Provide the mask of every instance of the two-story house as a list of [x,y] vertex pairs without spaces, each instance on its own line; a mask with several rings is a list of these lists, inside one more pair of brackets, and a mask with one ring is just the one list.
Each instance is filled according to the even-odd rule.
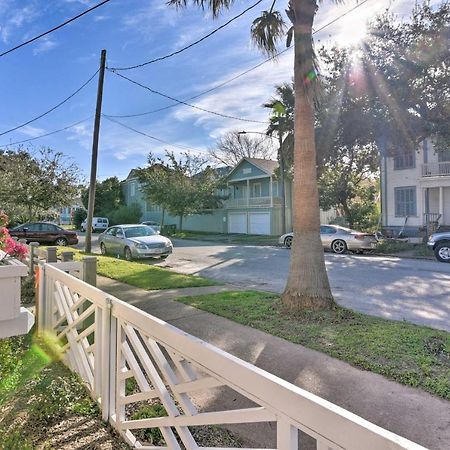
[[403,229],[404,235],[412,237],[419,236],[421,231],[431,230],[437,222],[444,229],[450,226],[450,152],[439,153],[434,150],[432,142],[428,139],[423,141],[417,150],[399,150],[381,159],[382,224],[384,229],[396,236]]
[[[226,192],[221,192],[221,195],[227,194],[221,208],[207,211],[203,214],[194,214],[183,219],[183,226],[185,230],[219,233],[238,233],[247,234],[278,235],[282,234],[282,208],[281,191],[276,171],[278,165],[277,161],[253,158],[243,158],[228,174],[224,180],[227,186]],[[137,203],[141,206],[143,213],[142,220],[161,221],[162,211],[158,206],[151,204],[145,200],[140,189],[139,181],[132,170],[127,178],[123,183],[123,188],[126,204]],[[291,184],[289,180],[285,183],[286,219],[286,231],[292,230],[291,217]],[[336,216],[334,211],[326,212],[321,211],[321,223],[327,223]],[[170,216],[166,213],[164,223],[178,225],[178,218]]]

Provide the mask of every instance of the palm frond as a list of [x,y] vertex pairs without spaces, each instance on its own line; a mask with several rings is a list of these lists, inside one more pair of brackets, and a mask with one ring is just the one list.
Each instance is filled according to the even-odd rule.
[[199,7],[203,10],[211,10],[213,17],[217,17],[223,9],[230,9],[235,0],[190,0],[192,1],[186,0],[168,0],[166,4],[170,6],[174,6],[177,8],[183,8],[187,6],[189,2]]
[[276,11],[262,11],[261,16],[254,20],[252,24],[251,31],[252,38],[258,48],[270,56],[273,56],[276,52],[276,43],[285,35],[286,29],[286,25],[280,12]]

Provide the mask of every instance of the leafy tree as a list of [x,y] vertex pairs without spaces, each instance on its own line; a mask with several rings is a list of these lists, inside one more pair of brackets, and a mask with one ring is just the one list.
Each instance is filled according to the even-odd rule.
[[142,185],[142,190],[150,202],[157,204],[163,209],[180,218],[179,227],[181,231],[183,224],[183,218],[190,214],[201,214],[220,206],[220,198],[217,194],[221,181],[216,170],[207,165],[207,158],[184,153],[178,160],[173,152],[166,151],[166,160],[154,156],[150,153],[148,159],[148,167],[138,170],[138,177]]
[[79,169],[75,164],[67,160],[62,153],[54,151],[48,148],[44,148],[34,154],[24,149],[16,151],[0,150],[0,174],[2,181],[0,185],[0,202],[6,211],[19,207],[26,211],[27,219],[32,220],[37,217],[39,213],[44,213],[51,208],[69,206],[77,195],[79,181],[78,177]]
[[83,208],[77,208],[74,212],[73,219],[73,223],[76,229],[81,229],[81,224],[87,217],[87,210]]
[[257,136],[238,131],[231,131],[218,139],[214,147],[209,150],[210,157],[215,162],[229,167],[233,167],[239,163],[242,158],[246,157],[250,158],[271,159],[275,156],[275,151],[272,144],[268,138],[263,136]]
[[[294,143],[294,161],[295,175],[293,185],[293,224],[294,238],[292,247],[290,268],[287,284],[282,296],[283,305],[293,310],[332,308],[334,303],[325,266],[322,244],[320,238],[320,214],[318,194],[316,162],[316,153],[314,129],[314,99],[318,86],[317,80],[318,74],[313,46],[312,29],[315,15],[318,8],[318,0],[287,0],[286,13],[292,25],[287,34],[287,46],[294,42],[294,76],[295,98]],[[271,55],[276,54],[276,43],[286,35],[286,25],[279,11],[274,11],[275,0],[269,11],[263,11],[260,17],[254,20],[251,31],[254,42],[263,51]],[[217,17],[221,11],[234,4],[234,0],[192,0],[192,4],[212,10],[213,17]],[[183,7],[189,4],[188,0],[169,0],[167,4]]]
[[[94,211],[94,215],[99,216],[105,216],[109,217],[110,214],[117,210],[120,206],[124,205],[124,198],[120,182],[118,178],[114,176],[106,179],[101,182],[96,182],[96,190]],[[88,209],[89,189],[85,188],[82,192],[82,201],[85,208]]]
[[418,143],[428,137],[432,137],[440,149],[448,148],[450,141],[450,129],[448,125],[450,113],[450,49],[449,41],[450,25],[450,4],[446,1],[436,8],[432,8],[428,0],[414,7],[410,21],[398,22],[394,16],[388,12],[379,16],[371,26],[370,35],[363,49],[362,60],[367,88],[372,91],[373,101],[371,108],[378,121],[378,139],[382,150],[397,148],[416,148]]

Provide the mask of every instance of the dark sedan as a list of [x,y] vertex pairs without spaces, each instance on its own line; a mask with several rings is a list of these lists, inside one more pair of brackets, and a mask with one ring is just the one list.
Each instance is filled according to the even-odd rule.
[[21,225],[9,230],[11,236],[20,239],[26,239],[27,242],[38,242],[41,244],[52,244],[60,246],[73,245],[78,243],[78,238],[76,232],[66,230],[52,223],[44,222],[34,222],[32,223],[28,223]]

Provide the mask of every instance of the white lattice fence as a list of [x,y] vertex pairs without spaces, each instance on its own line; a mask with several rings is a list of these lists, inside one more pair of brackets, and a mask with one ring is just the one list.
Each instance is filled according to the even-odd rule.
[[[108,420],[133,447],[143,449],[201,449],[192,430],[199,426],[270,423],[276,424],[276,448],[280,450],[297,450],[299,446],[299,430],[315,438],[317,450],[352,449],[356,450],[411,449],[424,448],[372,424],[357,416],[200,340],[47,264],[41,276],[40,310],[47,312],[40,324],[41,328],[53,328],[63,343],[67,364],[81,376],[92,394],[100,403],[104,420]],[[238,409],[219,408],[212,411],[199,411],[193,400],[200,391],[228,389],[247,400],[248,406]],[[132,413],[138,406],[158,404],[162,417],[134,418]],[[142,430],[159,429],[163,438],[158,445],[142,441]]]

